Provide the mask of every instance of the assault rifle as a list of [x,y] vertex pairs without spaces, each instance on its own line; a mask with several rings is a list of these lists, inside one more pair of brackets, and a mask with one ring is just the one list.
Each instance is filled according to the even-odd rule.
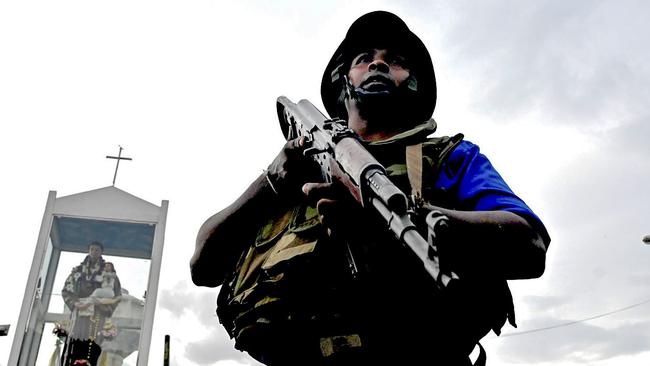
[[388,179],[385,168],[365,149],[356,133],[345,125],[345,121],[337,119],[329,119],[307,100],[301,100],[297,104],[282,96],[277,99],[277,111],[283,134],[287,140],[305,136],[312,146],[305,150],[304,154],[313,158],[320,166],[324,181],[331,182],[335,179],[343,183],[358,202],[364,207],[373,207],[386,222],[390,230],[398,240],[411,250],[422,262],[426,271],[431,275],[439,288],[444,288],[459,278],[454,272],[446,273],[441,272],[437,251],[437,234],[448,225],[448,218],[437,211],[430,212],[426,218],[428,229],[428,240],[424,239],[416,229],[416,225],[411,220],[407,196]]

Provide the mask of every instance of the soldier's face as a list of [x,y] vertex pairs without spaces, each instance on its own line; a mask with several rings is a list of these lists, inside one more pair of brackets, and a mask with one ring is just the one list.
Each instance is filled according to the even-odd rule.
[[95,245],[91,245],[89,248],[89,254],[92,259],[96,259],[100,257],[102,253],[102,251],[101,247]]
[[362,52],[352,59],[348,75],[351,85],[356,88],[361,87],[370,91],[397,87],[409,77],[410,71],[407,61],[403,56],[396,52],[385,49],[372,49]]

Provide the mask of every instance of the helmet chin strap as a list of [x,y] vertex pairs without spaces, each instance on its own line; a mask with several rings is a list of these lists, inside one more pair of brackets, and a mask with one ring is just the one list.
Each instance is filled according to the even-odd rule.
[[346,97],[356,101],[358,105],[362,108],[369,106],[381,109],[388,106],[402,103],[405,107],[414,102],[417,97],[417,80],[412,74],[397,87],[379,90],[368,90],[362,87],[354,87],[351,83],[347,75],[343,75]]
[[361,87],[354,87],[351,83],[347,75],[344,75],[346,93],[348,97],[355,100],[360,103],[363,103],[375,98],[386,98],[391,96],[396,88],[392,88],[388,90],[376,90],[372,91],[365,89]]

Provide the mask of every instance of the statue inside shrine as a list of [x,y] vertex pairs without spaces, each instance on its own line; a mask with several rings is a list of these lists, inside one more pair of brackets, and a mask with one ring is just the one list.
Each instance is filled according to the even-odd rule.
[[122,298],[121,284],[112,263],[105,261],[102,255],[104,249],[102,244],[98,242],[92,242],[88,247],[88,254],[80,265],[75,267],[67,278],[62,293],[63,299],[66,305],[71,312],[70,330],[64,351],[64,366],[82,364],[83,360],[92,365],[96,365],[100,354],[104,338],[114,336],[115,330],[110,319]]

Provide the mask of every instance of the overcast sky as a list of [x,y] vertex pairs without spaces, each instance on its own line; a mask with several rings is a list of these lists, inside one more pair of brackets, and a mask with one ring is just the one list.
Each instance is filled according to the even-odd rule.
[[[0,365],[6,365],[48,192],[56,189],[58,197],[111,185],[115,161],[104,159],[122,146],[133,161],[122,163],[115,186],[160,206],[161,200],[170,200],[159,294],[149,364],[161,364],[164,334],[171,334],[172,365],[254,365],[251,359],[235,350],[213,313],[217,290],[193,287],[187,267],[198,228],[207,217],[231,203],[273,158],[283,143],[275,111],[275,98],[284,94],[294,101],[307,98],[320,107],[319,84],[323,69],[352,21],[365,12],[380,9],[396,12],[426,44],[432,56],[438,81],[438,103],[434,114],[441,134],[465,133],[467,139],[478,144],[511,186],[545,222],[552,238],[545,275],[538,280],[512,281],[519,328],[505,327],[504,334],[549,327],[604,314],[650,299],[650,246],[643,245],[640,237],[650,233],[650,103],[649,3],[642,1],[333,1],[317,3],[302,1],[6,1],[0,3],[0,137],[2,209],[0,213],[1,283],[0,324],[13,324],[9,336],[0,338]],[[538,332],[484,339],[489,365],[650,365],[650,303],[589,321]]]

